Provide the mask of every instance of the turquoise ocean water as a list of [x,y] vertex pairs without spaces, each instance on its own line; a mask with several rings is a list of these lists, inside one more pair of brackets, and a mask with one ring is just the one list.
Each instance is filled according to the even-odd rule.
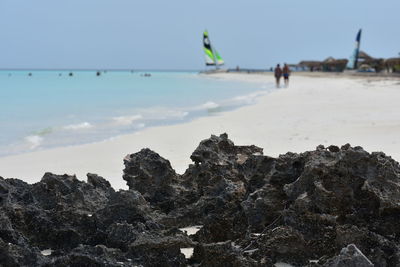
[[258,96],[272,90],[273,85],[222,80],[192,72],[150,72],[152,77],[143,77],[144,72],[114,71],[103,72],[98,77],[95,71],[73,71],[73,76],[69,76],[70,71],[0,71],[0,156],[39,150],[54,147],[89,143],[105,140],[122,134],[134,132],[152,126],[173,124],[187,121],[200,116],[210,116],[244,105],[253,103]]

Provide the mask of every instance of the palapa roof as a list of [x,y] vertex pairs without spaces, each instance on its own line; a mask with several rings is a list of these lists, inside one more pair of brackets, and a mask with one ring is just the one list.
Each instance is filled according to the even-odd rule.
[[400,57],[396,58],[389,58],[385,60],[385,64],[392,65],[396,65],[400,64]]
[[362,59],[364,59],[369,60],[374,58],[372,57],[365,52],[363,51],[359,51],[358,57]]
[[335,61],[335,58],[334,58],[330,56],[330,57],[327,58],[323,61],[324,63],[333,62]]
[[324,62],[323,60],[323,64],[328,65],[334,65],[343,64],[347,64],[348,60],[346,59],[335,59],[332,57],[327,58]]
[[320,61],[302,61],[297,65],[302,66],[313,67],[317,67],[322,65],[322,62]]

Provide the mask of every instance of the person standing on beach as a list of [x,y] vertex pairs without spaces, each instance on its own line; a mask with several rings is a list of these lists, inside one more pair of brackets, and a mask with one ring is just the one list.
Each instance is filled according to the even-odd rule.
[[276,80],[276,87],[279,88],[280,86],[280,79],[282,75],[282,69],[281,69],[279,64],[278,63],[275,69],[274,73]]
[[283,73],[284,79],[284,83],[287,88],[289,81],[290,70],[287,64],[285,63],[284,62]]

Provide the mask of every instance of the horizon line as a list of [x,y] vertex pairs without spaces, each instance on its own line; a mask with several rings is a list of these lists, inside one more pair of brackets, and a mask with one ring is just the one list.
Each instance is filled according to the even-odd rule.
[[25,68],[0,68],[0,71],[135,71],[172,71],[170,72],[177,71],[199,71],[202,69],[156,69],[158,68],[152,69],[148,69],[144,68],[142,69],[136,68],[138,69],[132,68],[27,68],[23,67]]

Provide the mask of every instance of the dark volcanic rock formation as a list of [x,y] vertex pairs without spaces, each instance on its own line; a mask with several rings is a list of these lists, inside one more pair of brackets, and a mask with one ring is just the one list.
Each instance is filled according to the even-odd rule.
[[[80,181],[74,176],[46,173],[40,182],[31,185],[17,179],[0,179],[0,266],[254,266],[273,266],[278,262],[301,266],[400,266],[400,165],[382,152],[369,154],[360,147],[342,146],[318,146],[316,150],[298,154],[290,153],[274,158],[263,155],[262,149],[255,146],[237,146],[224,134],[202,141],[191,156],[193,163],[182,176],[177,174],[166,159],[148,149],[126,156],[123,179],[127,181],[129,189],[116,192],[104,178],[89,173],[87,182]],[[196,234],[189,236],[177,228],[192,225],[203,225]],[[188,260],[181,252],[180,248],[194,248],[193,256]]]
[[171,184],[177,184],[177,178],[178,176],[172,168],[169,161],[161,157],[156,153],[148,149],[142,149],[140,152],[126,156],[124,160],[125,167],[124,172],[123,179],[127,181],[128,188],[136,190],[142,194],[145,198],[148,201],[155,207],[157,207],[163,211],[168,212],[174,209],[174,201],[176,196],[176,192]]

